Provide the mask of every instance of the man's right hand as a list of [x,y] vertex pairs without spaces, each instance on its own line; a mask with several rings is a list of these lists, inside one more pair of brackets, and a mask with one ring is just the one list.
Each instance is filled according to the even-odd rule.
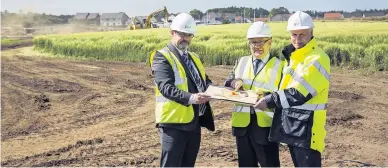
[[203,104],[209,101],[210,101],[211,97],[211,96],[205,93],[196,93],[195,95],[194,93],[194,98],[195,104]]
[[243,81],[239,79],[234,79],[231,83],[231,85],[235,90],[236,91],[240,89],[240,88],[244,89],[242,88],[243,84]]

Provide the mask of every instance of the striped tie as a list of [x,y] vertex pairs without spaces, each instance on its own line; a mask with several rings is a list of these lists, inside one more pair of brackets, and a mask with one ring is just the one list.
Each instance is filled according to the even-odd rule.
[[[189,70],[194,80],[196,85],[199,92],[203,92],[205,91],[203,83],[201,80],[201,78],[194,68],[195,68],[190,59],[188,56],[187,52],[183,52],[182,57],[183,62],[185,63]],[[199,115],[201,116],[205,112],[205,108],[206,108],[205,104],[200,104],[199,107]]]

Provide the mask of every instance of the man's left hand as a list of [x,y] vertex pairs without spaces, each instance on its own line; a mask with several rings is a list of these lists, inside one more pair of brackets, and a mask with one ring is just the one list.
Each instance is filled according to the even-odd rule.
[[262,98],[252,107],[257,108],[259,108],[257,109],[263,110],[267,109],[267,104],[264,98]]

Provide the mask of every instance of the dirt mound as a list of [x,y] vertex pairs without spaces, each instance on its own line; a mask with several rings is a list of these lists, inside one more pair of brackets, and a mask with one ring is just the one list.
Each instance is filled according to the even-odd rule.
[[46,110],[50,109],[51,104],[50,103],[49,104],[50,100],[45,94],[42,94],[38,96],[35,96],[35,101],[34,101],[37,106],[39,110]]
[[329,98],[336,98],[346,100],[355,100],[364,99],[365,97],[360,95],[360,94],[348,92],[342,91],[329,91]]
[[83,78],[89,81],[95,82],[108,84],[110,85],[114,83],[115,83],[115,78],[110,76],[104,76],[98,77],[100,76],[94,76],[86,75],[84,76],[83,77]]
[[6,73],[2,75],[3,79],[13,83],[17,83],[24,87],[33,89],[39,91],[47,92],[60,93],[79,92],[82,88],[80,84],[72,82],[62,80],[58,79],[49,79],[49,80],[33,78],[27,78],[16,75]]
[[365,118],[361,115],[350,112],[347,113],[338,118],[331,118],[327,119],[327,124],[330,126],[338,125],[349,126],[350,122],[361,119]]
[[151,88],[148,87],[142,84],[138,83],[135,82],[128,79],[129,80],[126,80],[124,87],[128,88],[129,89],[139,90],[146,91],[151,91]]

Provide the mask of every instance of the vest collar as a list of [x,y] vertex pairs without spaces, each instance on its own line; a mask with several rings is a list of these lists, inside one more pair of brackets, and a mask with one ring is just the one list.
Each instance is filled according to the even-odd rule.
[[[267,63],[268,62],[270,57],[270,53],[269,52],[266,56],[261,59],[258,60],[260,60],[264,63]],[[252,62],[258,58],[255,58],[252,54],[251,56],[252,60],[251,58]]]
[[316,49],[317,47],[317,43],[315,38],[313,37],[305,46],[299,49],[297,49],[291,44],[290,44],[283,49],[282,52],[283,55],[286,59],[289,63],[289,61],[291,57],[291,55],[294,60],[304,60],[306,56],[307,58],[307,53],[308,53]]

